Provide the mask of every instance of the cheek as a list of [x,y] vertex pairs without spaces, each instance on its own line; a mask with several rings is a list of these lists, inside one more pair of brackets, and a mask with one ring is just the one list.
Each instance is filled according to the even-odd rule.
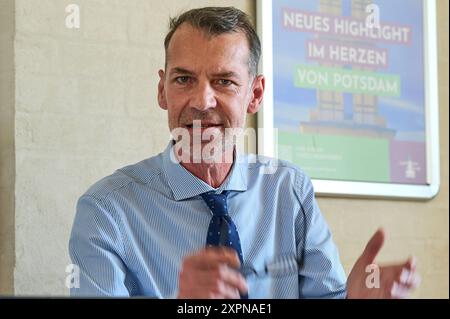
[[224,110],[224,114],[230,123],[232,127],[242,127],[245,121],[245,113],[246,115],[244,108],[242,104],[235,104],[235,105],[231,107]]
[[171,109],[169,106],[169,111],[168,115],[169,119],[169,125],[171,129],[173,129],[179,127],[181,110],[178,109],[173,107]]
[[168,105],[172,108],[176,108],[179,105],[180,95],[176,93],[169,89],[166,94],[167,101]]
[[167,92],[167,103],[168,107],[169,119],[172,121],[178,121],[181,113],[182,113],[185,102],[183,99],[183,97],[178,94],[171,94],[171,92]]

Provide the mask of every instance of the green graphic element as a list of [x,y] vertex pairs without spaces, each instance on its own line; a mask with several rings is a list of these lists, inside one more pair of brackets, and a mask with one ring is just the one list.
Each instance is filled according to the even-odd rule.
[[383,182],[390,182],[389,144],[388,139],[384,139],[361,137],[324,135],[304,134],[299,133],[278,131],[278,154],[279,158],[293,162],[302,168],[311,178],[352,181]]
[[294,85],[299,88],[318,89],[328,91],[367,94],[379,96],[384,96],[399,97],[401,94],[401,85],[400,76],[363,71],[340,69],[342,68],[331,68],[303,65],[297,65],[294,77]]

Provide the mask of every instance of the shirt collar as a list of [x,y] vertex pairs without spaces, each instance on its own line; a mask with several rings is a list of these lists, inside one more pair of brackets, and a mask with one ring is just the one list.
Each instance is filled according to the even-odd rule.
[[237,154],[232,167],[232,171],[222,185],[216,189],[195,176],[176,161],[173,149],[174,148],[172,140],[170,142],[163,153],[163,169],[168,181],[168,184],[176,201],[194,197],[209,191],[214,191],[221,192],[225,190],[236,191],[247,191],[247,164],[242,155]]

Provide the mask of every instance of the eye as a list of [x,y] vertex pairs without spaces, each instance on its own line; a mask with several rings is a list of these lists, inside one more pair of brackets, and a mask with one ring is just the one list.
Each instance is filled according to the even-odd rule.
[[226,79],[220,79],[216,81],[218,82],[217,83],[222,86],[228,86],[234,83],[230,80]]
[[187,84],[189,82],[190,78],[189,76],[178,76],[180,77],[176,77],[175,80],[178,84]]

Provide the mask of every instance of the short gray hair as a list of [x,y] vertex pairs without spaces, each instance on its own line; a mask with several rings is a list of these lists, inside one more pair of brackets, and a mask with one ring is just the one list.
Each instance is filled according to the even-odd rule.
[[167,52],[170,41],[174,33],[181,24],[186,23],[213,36],[233,32],[243,32],[246,36],[248,41],[250,54],[249,63],[249,68],[250,74],[257,75],[257,69],[261,53],[261,46],[259,38],[247,14],[236,8],[232,7],[205,7],[187,11],[176,17],[170,19],[169,31],[165,38],[164,43],[166,55],[166,64],[167,62]]

